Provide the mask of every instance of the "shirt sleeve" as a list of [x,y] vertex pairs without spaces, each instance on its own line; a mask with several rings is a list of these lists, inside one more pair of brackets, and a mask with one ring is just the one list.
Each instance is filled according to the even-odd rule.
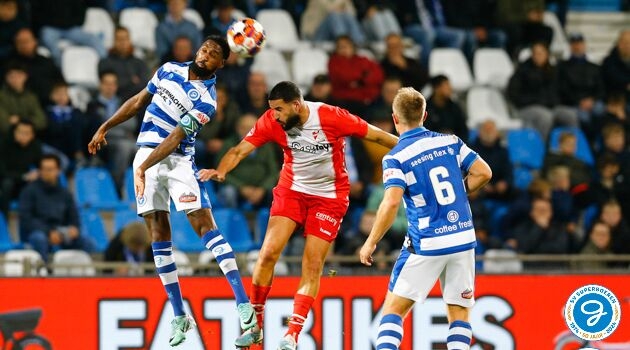
[[147,89],[149,93],[153,94],[157,93],[157,89],[159,85],[160,81],[163,78],[164,74],[164,66],[162,66],[158,68],[158,69],[154,74],[147,84]]
[[388,155],[388,156],[383,157],[382,163],[383,173],[383,180],[384,188],[386,189],[390,187],[398,187],[406,189],[407,187],[406,179],[401,165],[399,161],[392,157]]
[[254,127],[250,130],[243,140],[247,141],[257,147],[259,147],[272,140],[272,135],[274,131],[270,123],[269,113],[272,111],[268,111],[263,114],[258,120]]
[[336,127],[340,134],[340,136],[353,136],[363,138],[367,135],[368,127],[367,122],[355,115],[344,109],[335,106],[333,112],[336,113],[335,123]]
[[467,146],[462,140],[458,138],[459,153],[457,158],[459,163],[460,169],[465,172],[469,172],[468,171],[476,159],[480,158],[478,154]]

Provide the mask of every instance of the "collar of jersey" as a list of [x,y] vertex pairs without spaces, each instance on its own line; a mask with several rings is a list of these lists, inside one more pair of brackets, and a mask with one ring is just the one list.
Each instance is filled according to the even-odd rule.
[[429,130],[422,126],[421,127],[415,128],[407,131],[400,135],[400,138],[401,140],[407,138],[416,136]]

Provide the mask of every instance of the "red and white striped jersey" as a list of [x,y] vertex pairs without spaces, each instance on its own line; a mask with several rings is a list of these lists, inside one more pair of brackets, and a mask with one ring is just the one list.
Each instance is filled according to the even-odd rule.
[[285,131],[275,119],[273,110],[269,109],[261,116],[255,126],[244,139],[257,147],[271,141],[280,145],[284,153],[284,162],[281,172],[278,185],[295,191],[328,198],[347,198],[349,191],[349,183],[346,169],[344,152],[345,144],[344,138],[348,136],[365,137],[368,130],[367,124],[364,120],[342,108],[320,103],[305,101],[310,111],[308,120],[300,127]]

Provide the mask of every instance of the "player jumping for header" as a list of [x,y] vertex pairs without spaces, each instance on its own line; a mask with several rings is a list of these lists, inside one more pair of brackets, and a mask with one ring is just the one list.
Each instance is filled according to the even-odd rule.
[[222,68],[230,52],[227,42],[220,36],[210,36],[204,42],[196,54],[194,61],[189,63],[167,63],[160,67],[149,82],[147,88],[125,102],[115,114],[98,129],[88,147],[90,153],[95,154],[106,143],[105,136],[111,128],[133,117],[150,102],[146,110],[137,142],[140,147],[133,162],[137,207],[138,214],[144,217],[153,241],[152,246],[156,267],[176,316],[172,322],[171,347],[182,343],[186,337],[185,333],[195,325],[194,320],[185,314],[176,268],[172,252],[173,248],[169,220],[170,198],[174,198],[176,210],[185,212],[196,233],[201,237],[205,247],[213,252],[235,295],[241,326],[245,331],[255,326],[254,310],[245,293],[232,248],[226,241],[217,227],[211,212],[211,206],[205,189],[196,177],[196,167],[194,163],[194,145],[196,136],[200,128],[214,117],[216,109],[215,70]]
[[[401,135],[399,144],[383,158],[383,178],[385,193],[376,215],[374,226],[360,252],[360,259],[363,264],[371,266],[373,253],[378,243],[394,221],[401,199],[405,201],[408,221],[408,232],[401,252],[394,266],[382,312],[383,316],[379,328],[376,349],[398,349],[403,336],[402,320],[416,302],[423,302],[438,278],[447,307],[447,315],[450,326],[447,341],[447,349],[469,350],[472,336],[471,326],[468,321],[469,309],[474,303],[474,248],[476,244],[475,233],[467,193],[477,191],[490,180],[492,173],[487,163],[455,136],[436,133],[423,128],[423,123],[427,116],[425,98],[413,88],[401,88],[393,101],[393,118],[397,132]],[[467,172],[467,176],[463,179],[462,172]]]

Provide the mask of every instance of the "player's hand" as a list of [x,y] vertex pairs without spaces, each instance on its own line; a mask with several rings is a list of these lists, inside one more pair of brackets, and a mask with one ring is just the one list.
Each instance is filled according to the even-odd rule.
[[140,198],[143,196],[145,187],[145,171],[139,168],[134,172],[134,186],[135,190],[136,198]]
[[361,263],[367,266],[372,266],[373,260],[373,259],[372,255],[376,248],[376,244],[370,244],[369,242],[365,242],[361,249],[359,253]]
[[106,134],[106,131],[103,131],[100,127],[93,136],[92,140],[89,142],[88,147],[88,152],[93,155],[97,153],[96,152],[100,150],[102,146],[107,145],[107,142],[105,138]]
[[210,180],[215,180],[213,181],[221,182],[225,181],[225,174],[223,174],[219,173],[216,169],[203,169],[198,172],[198,174],[199,180],[203,182]]

